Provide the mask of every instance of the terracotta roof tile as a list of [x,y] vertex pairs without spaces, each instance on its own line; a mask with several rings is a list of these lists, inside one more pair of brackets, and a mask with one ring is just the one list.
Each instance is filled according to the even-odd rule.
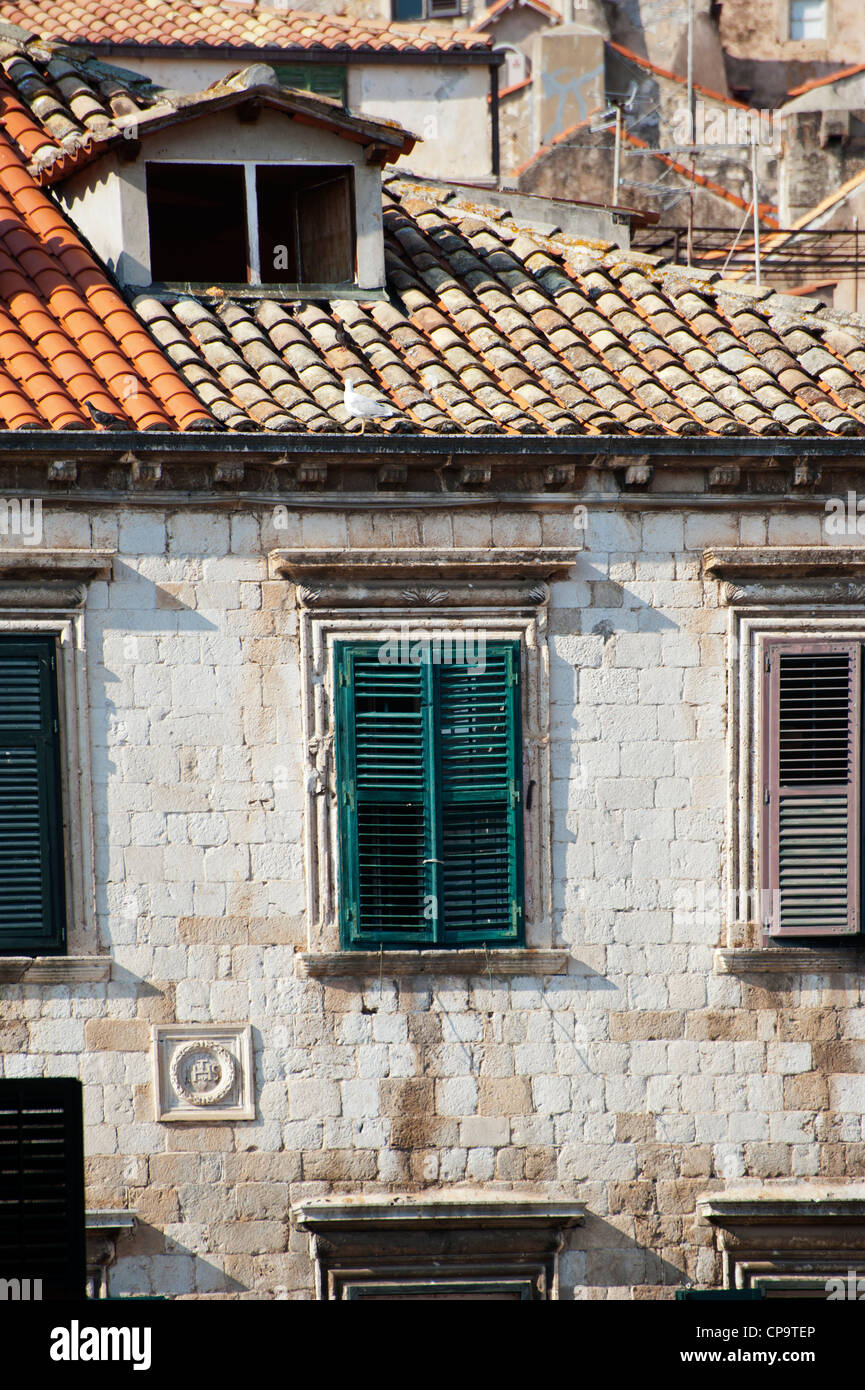
[[[19,151],[4,135],[0,135],[0,413],[7,428],[96,428],[90,409],[110,415],[130,427],[169,429],[208,422],[207,412],[148,338],[147,333],[52,202],[36,187]],[[19,112],[13,101],[6,111],[17,128]]]
[[[70,158],[94,139],[93,122],[110,122],[110,105],[144,108],[160,99],[144,78],[127,86],[59,54],[41,58],[32,50],[14,69],[30,97],[0,82],[0,188],[0,418],[7,428],[96,428],[91,410],[113,416],[128,429],[200,427],[209,422],[231,430],[337,434],[357,428],[342,406],[345,378],[397,408],[393,418],[369,421],[367,431],[488,434],[844,435],[865,433],[865,321],[727,281],[700,278],[606,244],[554,236],[516,223],[506,208],[463,203],[456,192],[395,175],[385,183],[384,220],[388,299],[308,301],[182,295],[164,300],[144,294],[128,305],[36,180],[40,138],[49,151],[63,143]],[[48,137],[33,113],[35,101],[59,132]],[[69,138],[56,122],[62,108],[78,126]]]
[[0,18],[51,39],[93,47],[131,45],[146,48],[183,45],[196,47],[292,49],[309,48],[356,51],[365,49],[398,53],[428,52],[489,52],[490,40],[477,32],[437,30],[421,24],[388,24],[342,15],[322,15],[294,9],[244,8],[228,3],[203,6],[186,0],[148,0],[147,4],[120,7],[108,0],[92,0],[85,8],[69,0],[52,0],[51,5],[35,0],[10,0],[0,5]]

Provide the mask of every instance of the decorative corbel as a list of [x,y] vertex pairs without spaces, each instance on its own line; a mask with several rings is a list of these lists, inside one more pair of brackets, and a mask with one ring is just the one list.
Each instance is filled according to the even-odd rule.
[[215,465],[213,480],[215,485],[242,484],[245,474],[245,468],[244,464],[221,462]]
[[78,479],[78,463],[74,461],[62,460],[55,460],[49,463],[47,476],[49,482],[68,483],[76,483]]
[[741,470],[738,465],[728,464],[714,466],[710,471],[708,477],[708,489],[716,489],[738,487],[741,480]]
[[792,482],[795,488],[811,488],[819,486],[822,480],[822,469],[805,458],[795,459]]
[[564,490],[573,488],[575,480],[575,464],[557,464],[545,467],[543,471],[543,479],[545,488],[552,490]]
[[646,460],[641,460],[630,465],[624,470],[623,487],[628,488],[638,489],[648,487],[652,481],[654,473],[654,467]]
[[459,482],[460,486],[467,488],[472,487],[483,487],[489,485],[491,478],[491,464],[479,463],[481,464],[466,464],[460,469]]
[[133,453],[129,452],[121,457],[120,462],[130,466],[131,472],[131,481],[134,486],[148,488],[156,486],[162,479],[162,463],[142,460]]
[[305,462],[297,465],[296,480],[298,484],[306,486],[324,486],[327,481],[328,469],[326,464],[320,463]]
[[407,479],[407,466],[401,463],[393,462],[388,462],[381,465],[377,471],[377,486],[381,488],[405,485]]

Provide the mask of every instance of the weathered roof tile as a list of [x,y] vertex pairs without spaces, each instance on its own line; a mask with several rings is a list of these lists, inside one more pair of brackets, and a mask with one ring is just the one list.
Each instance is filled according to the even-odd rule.
[[[10,139],[0,152],[0,413],[7,428],[95,428],[90,406],[114,416],[129,428],[181,428],[219,422],[224,428],[337,433],[357,428],[346,417],[341,398],[346,375],[398,409],[394,418],[369,422],[368,430],[484,434],[865,434],[865,323],[770,293],[746,295],[621,252],[517,225],[507,210],[462,204],[459,193],[399,175],[389,178],[383,195],[388,299],[280,300],[182,294],[171,300],[142,295],[129,307],[35,180],[40,159],[67,159],[61,147],[94,140],[119,110],[148,110],[163,98],[145,77],[111,74],[80,57],[12,42],[0,48],[0,122]],[[343,20],[316,16],[303,41],[344,34]]]

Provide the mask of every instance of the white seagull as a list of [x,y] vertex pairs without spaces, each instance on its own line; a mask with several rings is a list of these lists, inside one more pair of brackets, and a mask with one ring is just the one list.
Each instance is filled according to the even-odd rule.
[[352,381],[346,377],[344,395],[344,406],[349,419],[361,419],[361,433],[363,433],[367,419],[378,418],[389,418],[399,413],[395,407],[389,403],[372,399],[355,391]]

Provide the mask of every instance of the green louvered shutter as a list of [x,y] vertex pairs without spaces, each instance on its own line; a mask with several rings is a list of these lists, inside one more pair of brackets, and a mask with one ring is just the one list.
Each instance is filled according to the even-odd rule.
[[498,643],[487,647],[482,660],[461,662],[422,660],[414,663],[373,644],[336,644],[337,768],[340,840],[340,914],[343,945],[350,948],[458,946],[483,943],[516,945],[522,941],[522,853],[519,652],[518,644]]
[[431,823],[428,772],[429,705],[422,667],[379,661],[379,646],[341,647],[337,669],[339,787],[342,840],[342,899],[343,933],[347,945],[425,945],[433,940],[432,916],[424,915],[431,886],[427,852]]
[[347,70],[344,65],[311,63],[275,64],[274,69],[280,86],[335,98],[345,105],[347,90]]
[[860,931],[861,685],[861,646],[855,642],[812,641],[769,644],[766,657],[764,712],[764,886],[768,929],[771,936],[804,937],[851,935]]
[[0,954],[49,954],[65,949],[61,799],[55,650],[53,638],[0,638]]
[[441,885],[443,926],[446,943],[492,939],[517,941],[521,928],[521,861],[515,846],[522,843],[519,704],[519,648],[499,644],[487,650],[483,664],[449,664],[439,667],[437,721],[440,746]]

